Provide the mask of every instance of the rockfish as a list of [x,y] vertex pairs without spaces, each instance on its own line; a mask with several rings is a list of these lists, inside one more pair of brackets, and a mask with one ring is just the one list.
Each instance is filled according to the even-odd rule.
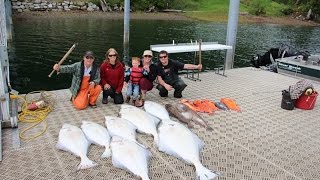
[[178,104],[166,104],[165,107],[171,116],[175,117],[179,120],[183,122],[188,124],[188,127],[192,127],[191,121],[199,125],[204,127],[208,130],[213,130],[201,116],[200,116],[194,111],[186,105],[181,103],[176,103]]

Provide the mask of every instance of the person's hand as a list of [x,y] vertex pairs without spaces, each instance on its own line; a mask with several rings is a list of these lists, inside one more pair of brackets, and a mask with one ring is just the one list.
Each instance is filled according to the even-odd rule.
[[53,66],[53,68],[54,70],[59,71],[60,69],[60,65],[56,64]]
[[95,84],[92,80],[90,83],[89,81],[89,88],[94,88]]
[[164,85],[166,86],[164,86],[167,91],[171,91],[173,88],[171,85],[167,84]]
[[104,90],[107,90],[111,88],[112,87],[108,84],[105,84],[104,86]]
[[197,67],[198,70],[202,70],[202,64],[198,64]]
[[143,69],[147,71],[149,74],[150,70],[149,66],[143,66]]

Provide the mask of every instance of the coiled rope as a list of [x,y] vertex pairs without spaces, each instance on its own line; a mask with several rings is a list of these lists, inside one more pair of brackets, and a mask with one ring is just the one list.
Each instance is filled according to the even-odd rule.
[[[13,98],[17,98],[22,99],[23,103],[21,107],[21,111],[18,116],[18,118],[19,122],[26,123],[33,123],[32,125],[20,131],[19,137],[24,140],[30,140],[38,137],[44,133],[47,129],[48,125],[46,118],[51,111],[53,110],[55,102],[55,95],[46,91],[34,91],[27,94],[23,97],[18,95],[10,95],[10,98],[15,99]],[[35,110],[28,110],[28,105],[29,105],[33,102],[38,102],[42,100],[45,103],[44,106],[39,108]],[[26,132],[34,128],[42,122],[44,123],[43,127],[41,131],[37,133],[33,133],[32,135],[26,136]],[[28,100],[29,96],[31,96],[31,100]],[[34,96],[39,96],[40,95],[41,96],[37,98]]]

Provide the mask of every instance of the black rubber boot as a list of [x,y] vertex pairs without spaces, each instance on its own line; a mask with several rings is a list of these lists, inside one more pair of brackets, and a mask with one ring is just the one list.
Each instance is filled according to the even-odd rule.
[[157,85],[157,87],[156,87],[159,91],[159,95],[162,97],[168,97],[168,92],[165,88],[165,87],[161,85]]

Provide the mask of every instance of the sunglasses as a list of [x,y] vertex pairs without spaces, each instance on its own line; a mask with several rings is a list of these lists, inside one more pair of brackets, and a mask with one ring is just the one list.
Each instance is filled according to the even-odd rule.
[[152,58],[152,56],[150,55],[145,55],[144,57]]
[[90,56],[85,56],[86,59],[94,59],[94,57]]
[[159,56],[160,59],[167,58],[167,56]]
[[116,57],[118,55],[114,54],[109,54],[108,57]]

